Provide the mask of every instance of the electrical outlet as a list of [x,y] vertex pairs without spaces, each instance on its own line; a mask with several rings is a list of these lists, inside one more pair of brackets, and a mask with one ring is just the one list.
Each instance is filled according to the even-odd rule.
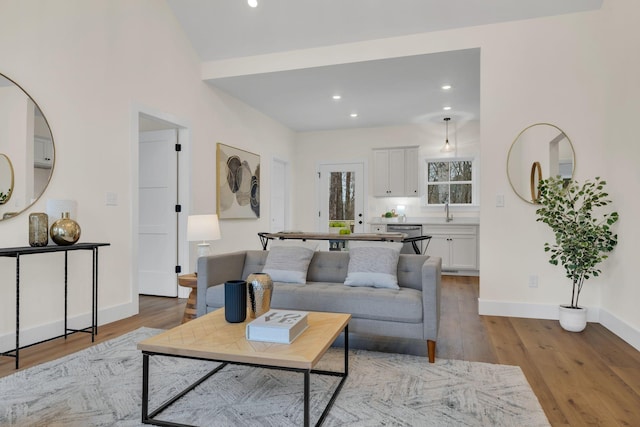
[[529,278],[529,287],[532,288],[537,288],[538,286],[538,276],[536,275],[530,275]]
[[503,194],[500,194],[496,195],[496,207],[504,207],[504,196]]

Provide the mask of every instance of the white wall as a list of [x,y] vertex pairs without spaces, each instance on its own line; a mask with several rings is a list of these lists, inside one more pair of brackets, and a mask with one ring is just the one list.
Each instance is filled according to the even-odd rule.
[[604,155],[607,179],[611,196],[621,217],[617,228],[619,244],[606,266],[605,277],[606,287],[602,293],[601,308],[601,319],[605,325],[616,328],[616,332],[639,349],[640,312],[637,305],[640,298],[636,265],[640,238],[640,226],[638,222],[640,210],[640,200],[636,195],[640,193],[640,169],[637,164],[640,159],[640,145],[638,141],[638,117],[640,113],[640,86],[637,82],[640,75],[640,31],[638,27],[640,16],[640,2],[629,0],[605,1],[604,13],[605,27],[602,34],[607,36],[606,52],[603,62],[607,63],[609,74],[605,115],[606,131],[602,141],[606,148]]
[[[539,122],[553,123],[564,130],[573,142],[576,152],[576,178],[581,180],[599,175],[609,179],[611,193],[622,219],[617,227],[621,242],[604,266],[605,275],[588,281],[581,298],[582,304],[591,308],[592,316],[640,349],[640,311],[634,307],[640,299],[640,288],[635,284],[634,251],[632,245],[638,241],[640,226],[635,220],[640,204],[635,195],[638,191],[636,118],[640,112],[637,79],[638,73],[639,3],[631,0],[605,0],[601,10],[560,16],[325,47],[207,63],[204,68],[204,78],[210,78],[430,53],[456,49],[481,48],[481,218],[480,261],[481,276],[481,313],[550,318],[557,317],[557,306],[570,300],[570,286],[561,269],[550,265],[542,247],[554,237],[544,224],[536,222],[535,207],[519,199],[510,188],[506,174],[506,158],[511,143],[517,134],[528,125]],[[326,150],[314,146],[309,152],[296,154],[297,163],[306,155],[324,158]],[[533,274],[539,276],[539,288],[528,288],[528,277]],[[299,221],[305,221],[307,203],[299,203]],[[505,195],[505,207],[495,207],[496,195]]]
[[[132,135],[132,111],[140,106],[172,115],[189,123],[191,162],[191,205],[184,214],[215,212],[215,164],[216,142],[223,142],[261,155],[261,182],[270,182],[270,165],[273,155],[289,161],[292,157],[293,132],[232,98],[218,92],[202,82],[200,62],[165,2],[150,0],[118,0],[14,1],[0,0],[0,71],[21,84],[37,102],[50,123],[56,144],[56,167],[49,187],[30,212],[45,212],[47,199],[72,199],[78,202],[78,221],[82,227],[81,241],[110,242],[112,247],[100,249],[100,324],[137,313],[137,285],[133,268],[132,228],[133,224],[132,180],[137,174],[132,148],[138,142]],[[40,338],[59,324],[63,311],[63,254],[24,256],[21,262],[21,325],[24,340]],[[260,248],[256,232],[268,229],[269,187],[263,185],[261,190],[262,214],[260,220],[222,221],[222,240],[211,243],[213,252],[224,252],[249,247]],[[89,254],[69,254],[70,316],[88,319],[90,308],[91,259]],[[15,324],[15,259],[0,258],[0,347],[10,347]],[[0,222],[1,247],[28,246],[28,214]],[[118,206],[106,206],[105,196],[108,191],[118,194]]]

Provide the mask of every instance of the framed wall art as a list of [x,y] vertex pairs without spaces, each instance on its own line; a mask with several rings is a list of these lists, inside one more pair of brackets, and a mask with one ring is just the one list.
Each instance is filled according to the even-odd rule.
[[221,143],[217,143],[217,214],[220,219],[256,219],[260,217],[260,156],[256,154],[226,145]]

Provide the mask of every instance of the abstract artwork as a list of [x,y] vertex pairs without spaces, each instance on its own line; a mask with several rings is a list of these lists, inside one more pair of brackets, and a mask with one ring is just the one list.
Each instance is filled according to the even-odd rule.
[[217,213],[220,219],[255,219],[260,217],[260,156],[255,154],[220,143],[217,143]]

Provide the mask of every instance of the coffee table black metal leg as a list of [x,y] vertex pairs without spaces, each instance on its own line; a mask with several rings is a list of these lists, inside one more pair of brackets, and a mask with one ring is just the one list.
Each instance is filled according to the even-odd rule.
[[306,370],[304,373],[304,426],[307,427],[310,425],[309,400],[310,396],[310,370]]
[[143,352],[143,377],[142,400],[142,424],[148,421],[148,399],[149,377],[148,379],[149,371],[149,355]]

